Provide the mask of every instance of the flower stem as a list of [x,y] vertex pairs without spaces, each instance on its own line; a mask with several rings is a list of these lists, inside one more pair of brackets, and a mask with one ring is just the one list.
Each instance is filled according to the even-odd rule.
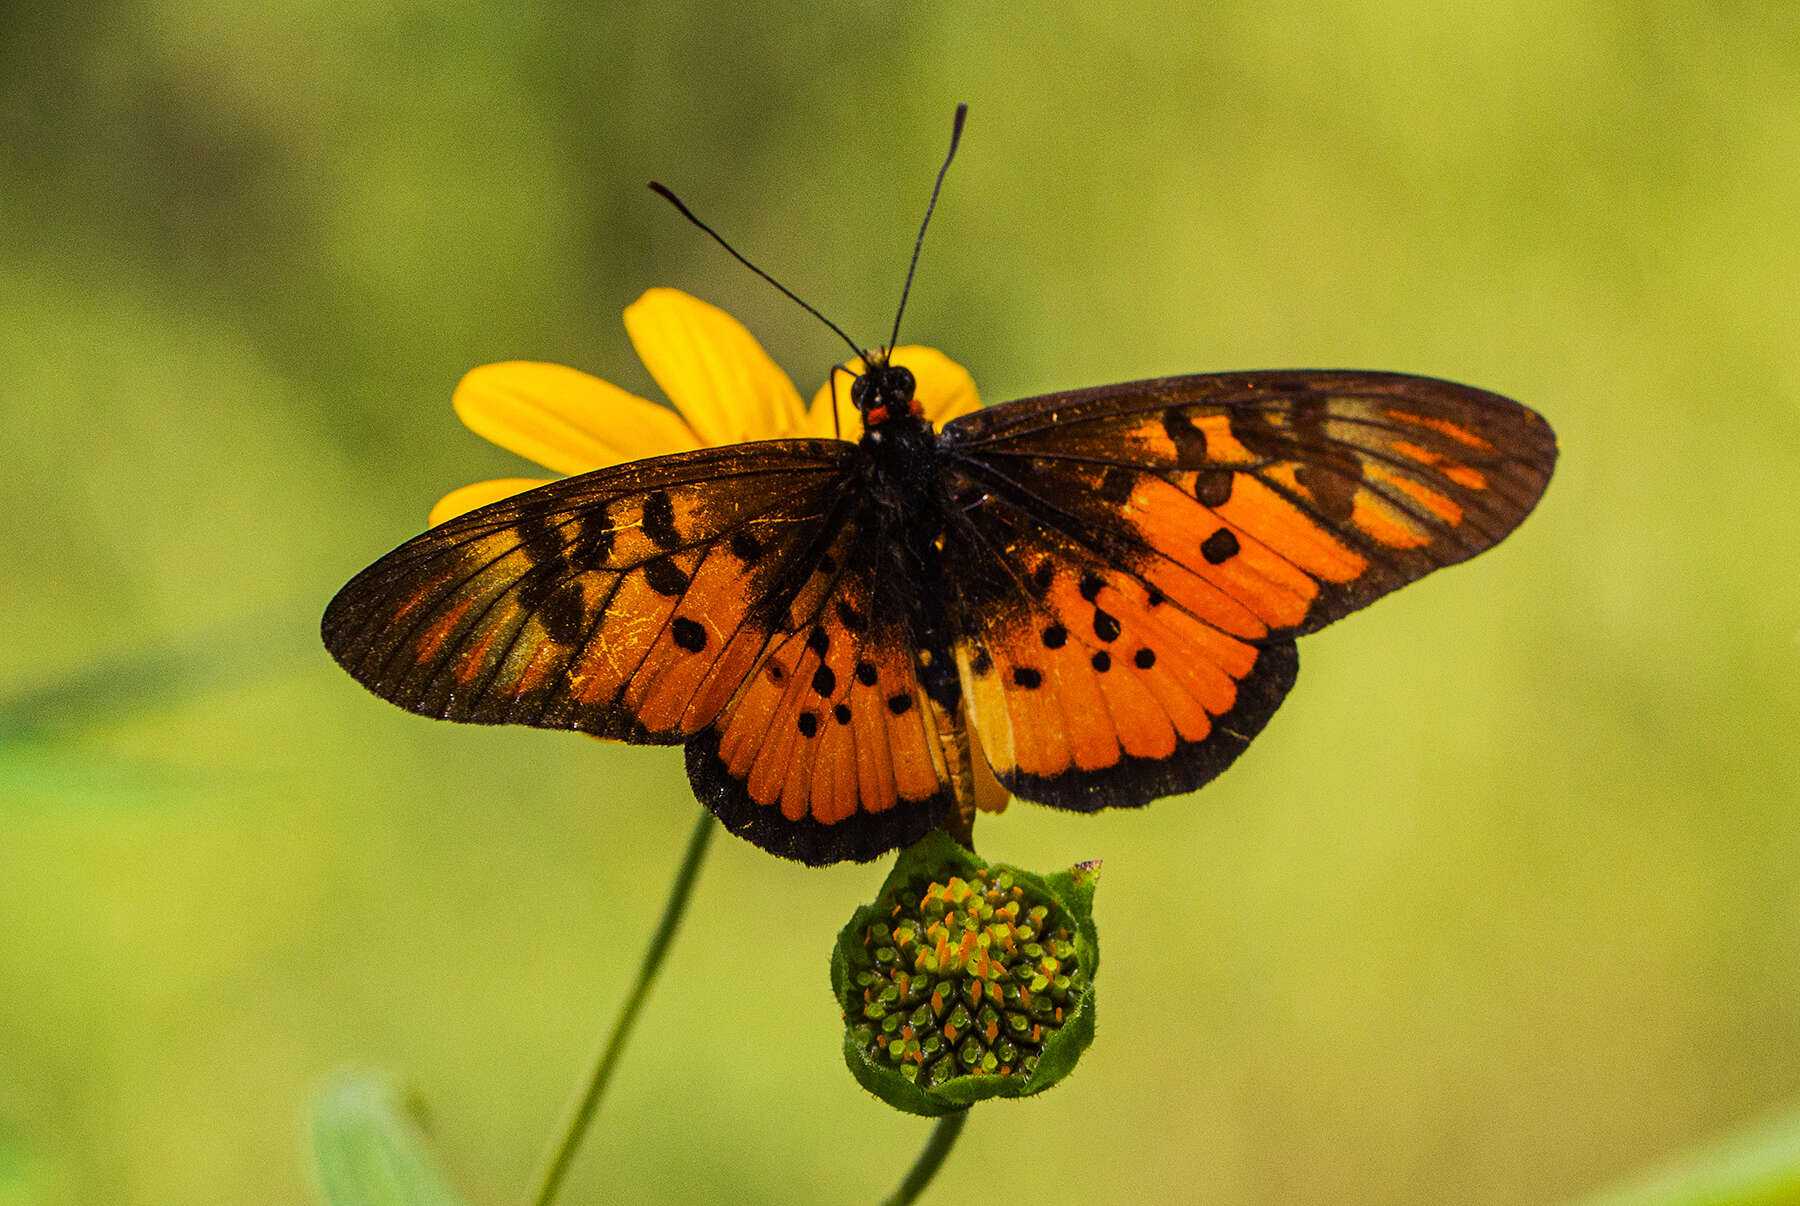
[[545,1166],[533,1202],[535,1206],[551,1206],[588,1127],[596,1113],[615,1067],[675,934],[690,897],[715,826],[713,814],[702,808],[666,901],[661,921],[647,948],[634,983],[605,1042],[596,1057],[584,1092],[570,1112],[561,1138]]
[[954,1146],[967,1120],[969,1109],[965,1109],[939,1117],[927,1142],[899,1187],[882,1206],[908,1206],[918,1198],[934,1177]]

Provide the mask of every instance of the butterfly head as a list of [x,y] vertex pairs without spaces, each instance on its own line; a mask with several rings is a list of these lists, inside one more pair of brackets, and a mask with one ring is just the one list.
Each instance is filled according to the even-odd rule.
[[949,150],[937,176],[915,244],[889,340],[884,348],[874,353],[866,352],[838,326],[733,248],[726,240],[693,213],[669,188],[652,180],[648,186],[741,263],[822,322],[855,352],[864,369],[854,376],[850,391],[851,399],[863,418],[865,430],[872,432],[885,423],[902,418],[922,420],[924,410],[915,398],[916,382],[910,370],[889,361],[897,339],[925,234],[949,165],[954,157],[966,119],[967,105],[960,104],[956,107]]
[[924,411],[915,397],[916,382],[913,374],[903,366],[891,364],[884,354],[875,354],[864,359],[864,372],[854,378],[850,387],[850,396],[863,418],[866,427],[871,429],[899,416],[922,417]]

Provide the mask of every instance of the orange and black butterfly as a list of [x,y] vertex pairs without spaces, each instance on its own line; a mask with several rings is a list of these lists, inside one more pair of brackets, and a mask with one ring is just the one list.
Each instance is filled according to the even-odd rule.
[[1544,491],[1557,454],[1552,430],[1535,412],[1494,393],[1424,377],[1353,371],[1266,371],[1162,378],[1022,400],[959,417],[935,432],[914,401],[912,374],[879,351],[864,354],[849,393],[866,426],[858,441],[799,439],[736,444],[638,461],[558,481],[457,517],[413,539],[356,576],[329,605],[322,628],[328,650],[363,685],[402,708],[435,718],[572,730],[636,743],[683,744],[693,790],[730,830],[773,852],[811,864],[870,859],[913,841],[973,800],[983,761],[1014,796],[1077,812],[1133,806],[1202,786],[1229,766],[1274,713],[1296,678],[1296,640],[1404,584],[1490,548],[1521,522]]

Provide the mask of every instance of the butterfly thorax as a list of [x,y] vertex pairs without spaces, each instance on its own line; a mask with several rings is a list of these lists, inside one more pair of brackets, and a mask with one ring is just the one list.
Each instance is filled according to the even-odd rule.
[[864,534],[858,554],[874,569],[874,581],[894,584],[877,593],[876,605],[904,611],[903,621],[920,656],[919,679],[926,692],[943,707],[955,708],[961,696],[952,653],[953,630],[948,611],[949,588],[942,567],[942,540],[945,524],[945,496],[937,438],[928,420],[911,414],[900,414],[867,429],[859,443],[857,472],[874,521],[861,527]]

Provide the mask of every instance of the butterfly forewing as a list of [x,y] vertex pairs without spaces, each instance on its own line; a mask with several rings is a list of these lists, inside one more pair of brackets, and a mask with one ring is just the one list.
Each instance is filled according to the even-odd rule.
[[[958,419],[942,433],[946,449],[1034,506],[1057,512],[1095,544],[1116,540],[1158,551],[1260,611],[1275,631],[1309,632],[1434,569],[1464,560],[1497,542],[1529,513],[1548,481],[1557,453],[1551,428],[1535,413],[1499,395],[1439,380],[1389,373],[1290,371],[1167,378],[1026,400]],[[1303,612],[1284,597],[1297,591],[1305,603]]]
[[1223,770],[1270,716],[1292,682],[1298,663],[1290,641],[1429,571],[1487,549],[1519,523],[1541,494],[1555,460],[1554,436],[1537,415],[1498,395],[1430,379],[1376,373],[1280,372],[1171,378],[1028,400],[957,420],[942,435],[954,505],[946,553],[964,621],[959,656],[971,714],[1004,782],[1025,797],[1080,810],[1127,805],[1198,786]]
[[828,442],[767,443],[678,455],[571,478],[497,503],[433,528],[359,574],[331,603],[323,624],[325,643],[347,670],[377,694],[414,712],[455,720],[571,729],[633,741],[680,742],[712,721],[762,652],[783,594],[797,589],[830,524],[833,501],[844,490],[847,446]]

